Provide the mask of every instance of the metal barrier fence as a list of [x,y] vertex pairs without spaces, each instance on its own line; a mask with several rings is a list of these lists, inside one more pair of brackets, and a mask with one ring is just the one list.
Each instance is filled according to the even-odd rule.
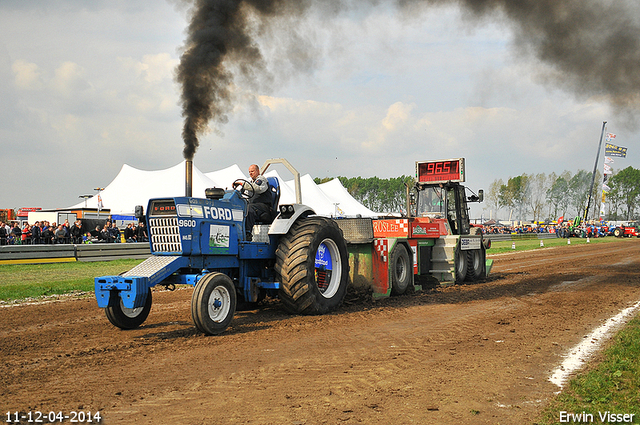
[[516,240],[539,239],[549,239],[557,237],[555,233],[526,233],[524,234],[485,234],[483,238],[489,239],[493,241],[507,241]]
[[91,244],[29,245],[12,245],[0,246],[0,264],[30,264],[81,261],[85,262],[98,261],[104,261],[127,258],[134,259],[144,259],[151,256],[149,242],[139,243],[101,243]]

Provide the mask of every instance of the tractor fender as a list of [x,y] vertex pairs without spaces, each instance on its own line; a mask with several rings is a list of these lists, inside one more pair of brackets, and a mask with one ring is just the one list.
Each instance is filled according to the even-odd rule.
[[288,205],[281,205],[279,208],[279,213],[278,215],[270,226],[268,234],[271,235],[282,235],[287,234],[292,225],[300,218],[311,215],[315,215],[315,211],[311,208],[302,204],[290,204]]

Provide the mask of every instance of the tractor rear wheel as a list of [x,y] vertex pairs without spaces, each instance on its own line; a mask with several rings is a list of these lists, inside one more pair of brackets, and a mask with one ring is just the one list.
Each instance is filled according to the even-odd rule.
[[139,327],[147,318],[151,309],[152,301],[151,289],[149,287],[144,306],[136,308],[125,308],[121,296],[117,291],[110,294],[109,303],[105,310],[106,318],[115,326],[125,330],[133,329]]
[[410,284],[413,273],[412,266],[409,255],[405,247],[400,244],[396,244],[391,253],[389,265],[389,281],[391,284],[391,295],[401,295],[406,292]]
[[476,281],[482,278],[484,274],[483,259],[483,253],[481,249],[467,250],[467,258],[468,262],[467,269],[467,280]]
[[620,228],[616,228],[613,233],[614,236],[617,237],[621,237],[622,235],[622,230]]
[[341,303],[346,293],[348,281],[348,257],[346,245],[342,232],[334,221],[321,217],[313,217],[300,220],[293,224],[288,233],[282,237],[276,252],[275,271],[279,274],[281,283],[279,291],[280,298],[287,310],[297,314],[323,314],[336,309]]
[[192,295],[191,309],[192,313],[192,318],[197,329],[209,335],[216,335],[222,333],[229,325],[235,313],[237,298],[235,288],[232,281],[227,275],[216,272],[212,272],[207,274],[198,282]]

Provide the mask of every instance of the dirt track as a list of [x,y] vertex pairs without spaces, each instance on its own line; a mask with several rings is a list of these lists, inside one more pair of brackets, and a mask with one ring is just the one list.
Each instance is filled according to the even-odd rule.
[[406,296],[376,301],[349,299],[337,313],[318,317],[288,316],[276,301],[257,311],[237,313],[231,327],[223,336],[207,337],[197,333],[190,319],[190,289],[153,292],[154,302],[148,321],[139,329],[124,332],[111,326],[92,298],[4,308],[0,308],[2,422],[6,420],[6,411],[100,411],[105,424],[127,423],[236,424],[531,424],[558,387],[548,381],[551,371],[561,363],[561,356],[594,328],[640,298],[640,239],[593,245],[579,245],[496,256],[491,278],[484,283],[432,289]]

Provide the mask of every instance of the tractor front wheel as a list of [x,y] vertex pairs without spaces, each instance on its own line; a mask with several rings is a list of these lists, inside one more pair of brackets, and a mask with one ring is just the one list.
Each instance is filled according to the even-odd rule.
[[227,329],[234,315],[237,301],[236,291],[232,281],[227,275],[218,272],[214,272],[206,275],[198,282],[193,293],[191,302],[192,318],[197,329],[209,335],[216,335],[221,333]]
[[106,318],[115,326],[125,330],[133,329],[139,327],[147,318],[151,309],[152,301],[151,289],[149,287],[144,306],[136,308],[126,308],[119,293],[114,291],[114,292],[110,294],[109,303],[105,310]]
[[348,281],[348,257],[346,245],[342,232],[334,221],[321,217],[310,217],[297,221],[281,240],[276,252],[275,270],[280,276],[281,283],[279,291],[280,298],[287,310],[297,314],[324,314],[337,308],[342,302],[346,293]]

